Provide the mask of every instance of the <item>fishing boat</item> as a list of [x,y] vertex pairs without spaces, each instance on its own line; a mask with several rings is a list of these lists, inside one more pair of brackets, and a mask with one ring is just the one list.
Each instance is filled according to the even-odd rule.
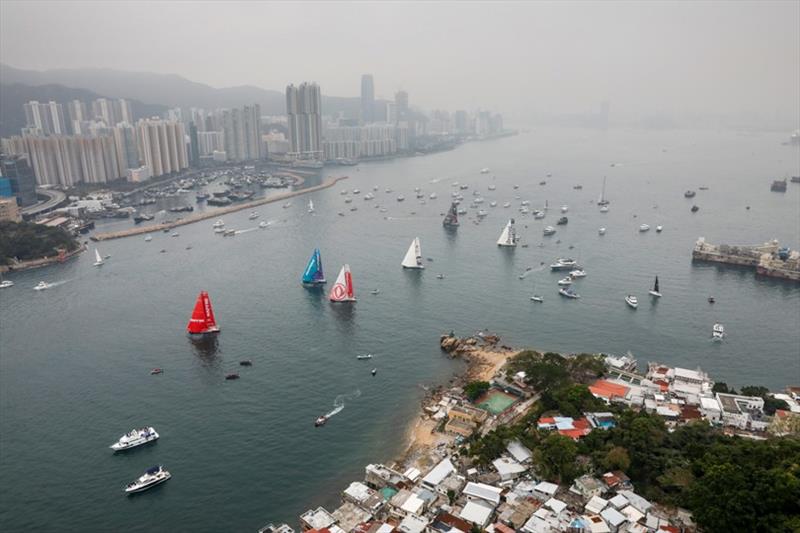
[[601,212],[604,212],[608,210],[603,211],[602,207],[606,207],[610,202],[605,198],[606,177],[604,175],[602,188],[600,197],[599,198],[597,203],[601,208]]
[[712,330],[712,339],[715,341],[721,341],[725,334],[723,325],[719,323],[714,323]]
[[641,232],[645,232],[649,231],[650,227],[648,224],[642,224],[641,226],[640,224],[639,231]]
[[497,241],[497,245],[503,247],[516,247],[518,240],[515,229],[514,223],[514,219],[509,219],[500,236]]
[[556,229],[551,226],[546,226],[543,230],[543,235],[548,236],[552,235],[556,233]]
[[598,234],[601,235],[605,235],[606,231],[606,228],[604,227],[600,227],[598,230]]
[[349,265],[343,265],[329,294],[329,300],[332,302],[355,302],[356,300],[354,293],[353,283]]
[[445,217],[443,221],[443,227],[454,228],[459,226],[458,215],[458,204],[454,202],[455,203],[451,203],[451,206]]
[[587,275],[585,271],[581,269],[577,269],[576,270],[572,270],[569,274],[573,279],[586,277],[586,275]]
[[580,298],[580,295],[573,291],[571,287],[565,287],[558,290],[559,294],[567,298],[572,299],[576,299]]
[[487,216],[488,214],[489,213],[485,210],[481,209],[482,210],[478,210],[478,211],[476,214],[478,218],[483,218]]
[[323,270],[319,248],[316,247],[310,258],[302,277],[302,283],[306,285],[321,285],[326,283]]
[[126,494],[132,494],[145,491],[170,479],[172,475],[160,465],[147,469],[142,476],[126,486],[125,490]]
[[440,273],[436,275],[436,278],[442,280],[440,279],[444,279],[444,275]]
[[578,265],[576,261],[570,258],[558,258],[554,263],[550,265],[551,270],[557,271],[560,270],[570,270],[577,269]]
[[659,233],[663,231],[663,226],[661,225],[657,225],[656,228],[656,232]]
[[358,355],[355,357],[359,360],[363,360],[372,359],[373,355],[371,354],[360,354],[362,355]]
[[152,442],[158,439],[159,435],[153,427],[142,427],[144,428],[135,429],[124,435],[116,442],[109,446],[113,451],[123,451]]
[[626,303],[632,308],[634,309],[638,308],[638,299],[633,295],[627,295],[625,298]]
[[103,265],[104,261],[102,257],[97,248],[95,248],[95,261],[93,264],[94,266],[99,267]]
[[39,291],[48,289],[53,285],[47,283],[43,281],[40,281],[33,289]]
[[421,248],[419,238],[415,237],[412,241],[401,263],[403,268],[412,269],[424,269],[423,259],[421,253]]
[[653,288],[649,291],[649,294],[657,298],[659,298],[663,295],[660,293],[659,285],[658,276],[656,276]]
[[201,291],[198,296],[197,300],[190,319],[187,326],[187,331],[190,336],[197,337],[217,334],[221,331],[216,322],[213,310],[208,293],[205,291]]

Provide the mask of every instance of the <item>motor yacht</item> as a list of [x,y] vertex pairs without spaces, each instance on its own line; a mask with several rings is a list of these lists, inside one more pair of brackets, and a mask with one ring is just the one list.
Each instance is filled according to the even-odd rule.
[[598,230],[598,234],[601,235],[605,235],[606,231],[606,228],[604,227],[600,227]]
[[581,269],[577,269],[576,270],[572,270],[569,274],[573,279],[586,277],[586,275],[587,275],[585,271]]
[[547,236],[555,234],[556,232],[555,228],[554,228],[551,226],[546,226],[543,230],[543,235]]
[[573,282],[573,278],[569,276],[563,278],[558,281],[558,285],[561,286],[567,286],[572,284]]
[[33,289],[39,291],[49,289],[52,285],[47,283],[43,281],[40,281]]
[[[144,427],[142,428],[134,429],[124,435],[116,442],[109,447],[115,451],[124,451],[157,440],[159,435],[153,427]],[[155,372],[151,371],[151,375]]]
[[641,226],[640,224],[639,231],[641,232],[645,232],[649,231],[650,227],[648,224],[642,224]]
[[580,295],[573,291],[571,287],[565,287],[558,290],[559,294],[567,298],[573,299],[577,299],[580,298]]
[[638,299],[633,295],[627,295],[625,298],[626,303],[632,308],[634,309],[638,308]]
[[712,330],[712,339],[715,341],[721,341],[725,334],[723,325],[719,323],[714,323]]
[[4,288],[8,288],[14,285],[14,282],[9,280],[2,280],[4,281],[0,282],[0,289]]
[[143,475],[125,487],[125,492],[128,494],[132,494],[142,492],[162,483],[170,479],[172,475],[160,465],[149,468],[145,471]]
[[578,265],[576,261],[572,259],[568,258],[559,258],[552,264],[550,266],[552,270],[570,270],[577,269]]

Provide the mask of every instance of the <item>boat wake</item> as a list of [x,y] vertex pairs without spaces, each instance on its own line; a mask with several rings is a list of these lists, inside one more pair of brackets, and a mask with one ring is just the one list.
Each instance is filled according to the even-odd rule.
[[342,395],[337,396],[334,401],[334,407],[331,411],[324,415],[326,419],[331,417],[341,412],[345,408],[345,403],[356,399],[361,396],[361,391],[357,388],[353,393]]
[[250,232],[253,231],[255,231],[259,228],[257,227],[253,227],[255,228],[250,228],[242,230],[236,230],[236,235],[238,235]]

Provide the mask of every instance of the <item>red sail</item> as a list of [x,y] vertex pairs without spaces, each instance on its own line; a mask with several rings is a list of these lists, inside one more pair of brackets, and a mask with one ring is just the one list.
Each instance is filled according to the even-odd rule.
[[190,334],[199,334],[220,331],[216,324],[210,300],[206,291],[201,291],[197,299],[192,315],[188,324],[187,329]]
[[347,299],[355,299],[351,272],[347,269],[345,273],[346,286],[347,292]]

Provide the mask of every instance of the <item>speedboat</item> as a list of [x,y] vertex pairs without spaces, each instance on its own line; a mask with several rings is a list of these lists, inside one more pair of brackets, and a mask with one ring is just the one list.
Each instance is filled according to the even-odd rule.
[[260,215],[256,212],[252,212],[249,216],[249,220],[254,220],[258,218],[259,218]]
[[545,213],[542,211],[538,210],[534,210],[533,213],[534,219],[542,219],[545,217]]
[[543,235],[547,236],[555,234],[556,232],[555,228],[554,228],[551,226],[546,226],[543,230]]
[[0,289],[4,288],[8,288],[14,285],[14,282],[9,280],[5,280],[1,282],[0,283]]
[[567,287],[559,289],[559,294],[565,297],[572,299],[576,299],[580,298],[580,295],[574,292],[571,287]]
[[232,229],[226,229],[228,230],[224,230],[223,235],[225,237],[235,236],[236,234],[236,230]]
[[724,326],[719,323],[714,323],[712,330],[712,339],[715,341],[721,341],[724,336]]
[[440,279],[444,279],[444,275],[442,274],[437,274],[436,278],[442,280]]
[[400,202],[404,201],[405,199],[406,198],[402,195],[400,195],[397,197],[397,201]]
[[566,213],[568,210],[569,209],[567,205],[562,205],[560,208],[560,209],[562,213]]
[[212,227],[217,228],[224,227],[225,223],[224,222],[222,219],[218,219],[212,226]]
[[558,281],[558,285],[561,286],[566,286],[570,285],[574,282],[573,281],[572,277],[568,276]]
[[230,373],[225,376],[226,381],[227,380],[236,380],[240,378],[239,374],[237,373]]
[[356,188],[357,189],[353,189],[352,193],[355,195],[360,194],[361,191],[360,190]]
[[638,299],[633,295],[627,295],[625,298],[626,303],[632,308],[634,309],[638,308]]
[[345,197],[344,201],[346,202],[344,203],[350,203],[352,202],[352,198],[348,197]]
[[530,301],[531,300],[538,303],[543,303],[543,298],[539,295],[534,295],[530,297]]
[[156,375],[164,373],[162,368],[153,368],[150,372],[151,375]]
[[641,226],[640,224],[639,230],[640,232],[644,232],[649,231],[650,227],[648,224],[642,224]]
[[152,236],[148,234],[145,238],[144,237],[145,242],[149,242],[152,241]]
[[110,446],[111,449],[115,451],[121,451],[129,449],[157,440],[160,437],[153,427],[145,427],[143,428],[135,429],[124,435],[115,443]]
[[359,360],[365,360],[370,359],[374,356],[371,354],[360,354],[362,355],[358,355],[355,357]]
[[496,189],[496,186],[492,184],[491,183],[488,187],[488,190],[493,191]]
[[575,269],[579,266],[575,260],[567,258],[558,258],[556,262],[550,265],[552,270],[568,270]]
[[127,485],[124,491],[128,494],[142,492],[149,489],[170,479],[172,475],[160,465],[149,468],[145,471],[143,475],[133,482]]
[[600,235],[604,235],[606,232],[606,228],[604,227],[600,227],[598,230],[598,234]]
[[327,416],[323,415],[320,415],[315,421],[314,426],[317,427],[323,426],[327,421],[328,420]]
[[477,215],[480,218],[486,217],[488,214],[489,213],[485,210],[481,209],[482,210],[478,210]]
[[265,228],[268,227],[268,223],[266,221],[262,221],[259,223],[259,227],[261,228]]
[[491,206],[489,207],[495,207],[497,206],[497,202],[495,201],[491,201],[489,205]]
[[376,295],[380,293],[380,290],[376,288],[377,289],[372,289],[369,294]]
[[49,289],[52,285],[47,283],[43,281],[40,281],[33,289],[39,291]]
[[586,275],[587,275],[585,271],[581,269],[577,269],[575,270],[571,270],[569,274],[573,279],[578,278],[586,277]]
[[689,198],[691,198],[695,196],[696,194],[696,192],[692,190],[688,190],[684,193],[684,197]]
[[661,225],[657,225],[656,228],[656,232],[661,233],[663,229],[663,226]]
[[433,199],[432,200],[437,198],[437,194],[434,192],[429,195],[429,199]]
[[179,233],[177,232],[173,232],[171,235],[171,237],[179,237]]
[[291,201],[290,201],[283,204],[282,208],[286,209],[291,207],[292,204]]

